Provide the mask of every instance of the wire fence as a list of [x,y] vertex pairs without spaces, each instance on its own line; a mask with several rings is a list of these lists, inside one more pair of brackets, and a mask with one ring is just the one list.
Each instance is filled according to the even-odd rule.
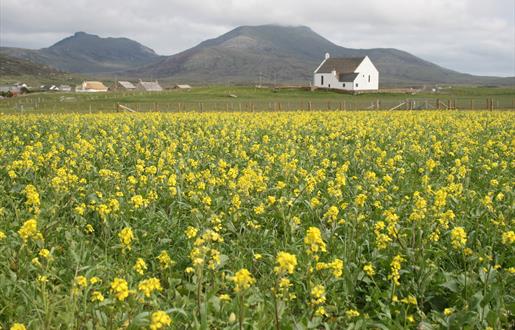
[[53,100],[24,99],[4,100],[0,103],[0,112],[9,113],[45,113],[68,112],[76,113],[111,112],[122,111],[120,104],[137,112],[217,112],[221,111],[232,112],[277,111],[295,111],[300,110],[327,111],[386,110],[515,110],[515,99],[500,98],[472,99],[463,98],[457,99],[449,99],[437,98],[393,100],[389,99],[359,100],[354,101],[344,100],[311,100],[307,99],[297,100],[265,100],[241,101],[235,100],[210,102],[169,102],[165,101],[147,102],[115,102],[111,100],[77,101],[70,99]]

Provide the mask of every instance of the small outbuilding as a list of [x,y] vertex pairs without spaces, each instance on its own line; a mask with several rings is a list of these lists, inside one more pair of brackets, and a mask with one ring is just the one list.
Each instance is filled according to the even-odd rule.
[[72,91],[72,87],[68,85],[60,85],[59,88],[60,91],[63,92],[70,92]]
[[137,85],[135,89],[149,92],[158,92],[163,91],[163,89],[160,85],[157,80],[148,82],[140,80]]

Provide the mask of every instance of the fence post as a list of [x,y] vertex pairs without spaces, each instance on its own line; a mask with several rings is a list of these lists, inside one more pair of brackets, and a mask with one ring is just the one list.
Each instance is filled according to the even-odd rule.
[[312,110],[312,104],[310,100],[308,103],[308,110]]

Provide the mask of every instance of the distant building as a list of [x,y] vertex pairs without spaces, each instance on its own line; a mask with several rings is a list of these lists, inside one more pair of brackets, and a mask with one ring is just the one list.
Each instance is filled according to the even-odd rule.
[[81,85],[77,86],[76,91],[77,92],[107,92],[109,88],[105,86],[102,82],[96,81],[84,81]]
[[154,92],[163,91],[163,89],[159,84],[157,80],[153,82],[148,82],[142,81],[140,80],[137,85],[136,87],[139,91],[140,90],[151,92]]
[[72,91],[72,87],[68,85],[60,85],[59,88],[60,91],[63,92],[70,92]]
[[27,84],[23,83],[16,83],[16,84],[4,86],[0,86],[0,94],[4,95],[5,96],[14,96],[24,94],[26,94],[30,92],[30,88]]
[[354,91],[379,90],[379,72],[368,56],[357,58],[331,58],[327,52],[325,59],[314,72],[314,87],[334,89]]
[[178,84],[174,86],[173,89],[181,89],[190,90],[193,88],[190,85],[186,84]]
[[132,83],[128,81],[118,81],[116,86],[115,87],[117,90],[120,86],[122,89],[129,90],[135,90],[136,88],[136,86]]

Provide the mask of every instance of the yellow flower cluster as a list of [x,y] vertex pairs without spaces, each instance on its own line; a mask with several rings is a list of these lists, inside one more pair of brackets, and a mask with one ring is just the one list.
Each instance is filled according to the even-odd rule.
[[150,330],[155,330],[162,329],[171,325],[172,321],[170,317],[166,312],[162,311],[157,311],[152,313],[150,323]]
[[43,240],[43,236],[41,232],[38,231],[38,223],[36,219],[30,219],[26,221],[25,221],[21,228],[18,231],[18,233],[25,243],[26,242],[32,238],[32,239],[39,240]]
[[161,285],[160,280],[156,278],[151,278],[140,281],[138,285],[138,290],[142,292],[145,296],[146,297],[150,297],[151,293],[155,291],[162,291],[163,289]]
[[515,232],[511,230],[510,231],[504,232],[502,235],[502,243],[506,245],[511,245],[515,243]]
[[116,299],[120,301],[124,301],[129,295],[129,290],[127,281],[124,279],[119,278],[115,278],[111,283],[111,290],[110,288],[111,293],[115,295]]
[[277,254],[276,260],[276,264],[277,264],[274,268],[275,273],[280,275],[288,273],[289,274],[293,274],[297,265],[297,260],[296,256],[287,252],[282,251]]
[[326,245],[323,240],[319,229],[315,227],[310,227],[307,231],[305,236],[304,239],[304,243],[305,243],[307,247],[308,253],[312,254],[316,254],[320,252],[326,252]]
[[343,275],[344,261],[340,259],[336,259],[331,262],[327,263],[323,262],[318,262],[316,265],[316,270],[321,270],[330,269],[332,273],[335,278],[339,278]]
[[466,245],[467,241],[467,235],[463,227],[455,227],[451,232],[451,242],[452,246],[456,249],[460,249],[464,247]]
[[255,280],[251,273],[246,269],[244,268],[236,272],[234,276],[231,277],[231,279],[235,285],[234,291],[236,292],[240,292],[249,288],[254,284],[255,284]]
[[405,261],[405,259],[400,255],[396,255],[393,259],[390,264],[390,274],[388,275],[388,279],[392,280],[392,282],[397,286],[401,285],[400,284],[399,279],[400,279],[400,275],[401,263]]
[[136,261],[135,266],[134,264],[133,268],[138,274],[143,275],[148,268],[146,263],[143,258],[138,258]]
[[131,250],[131,244],[134,238],[134,235],[132,229],[128,227],[124,228],[118,233],[118,236],[124,248],[124,249]]
[[40,201],[40,196],[35,186],[29,184],[25,187],[24,191],[26,196],[26,200],[25,204],[30,208],[29,210],[34,212],[35,214],[39,213]]
[[326,301],[326,296],[325,298],[326,293],[324,285],[318,284],[311,289],[311,298],[312,298],[311,302],[313,305],[317,305],[322,304]]
[[157,258],[157,259],[163,269],[167,269],[171,267],[174,263],[174,262],[166,251],[162,250]]

